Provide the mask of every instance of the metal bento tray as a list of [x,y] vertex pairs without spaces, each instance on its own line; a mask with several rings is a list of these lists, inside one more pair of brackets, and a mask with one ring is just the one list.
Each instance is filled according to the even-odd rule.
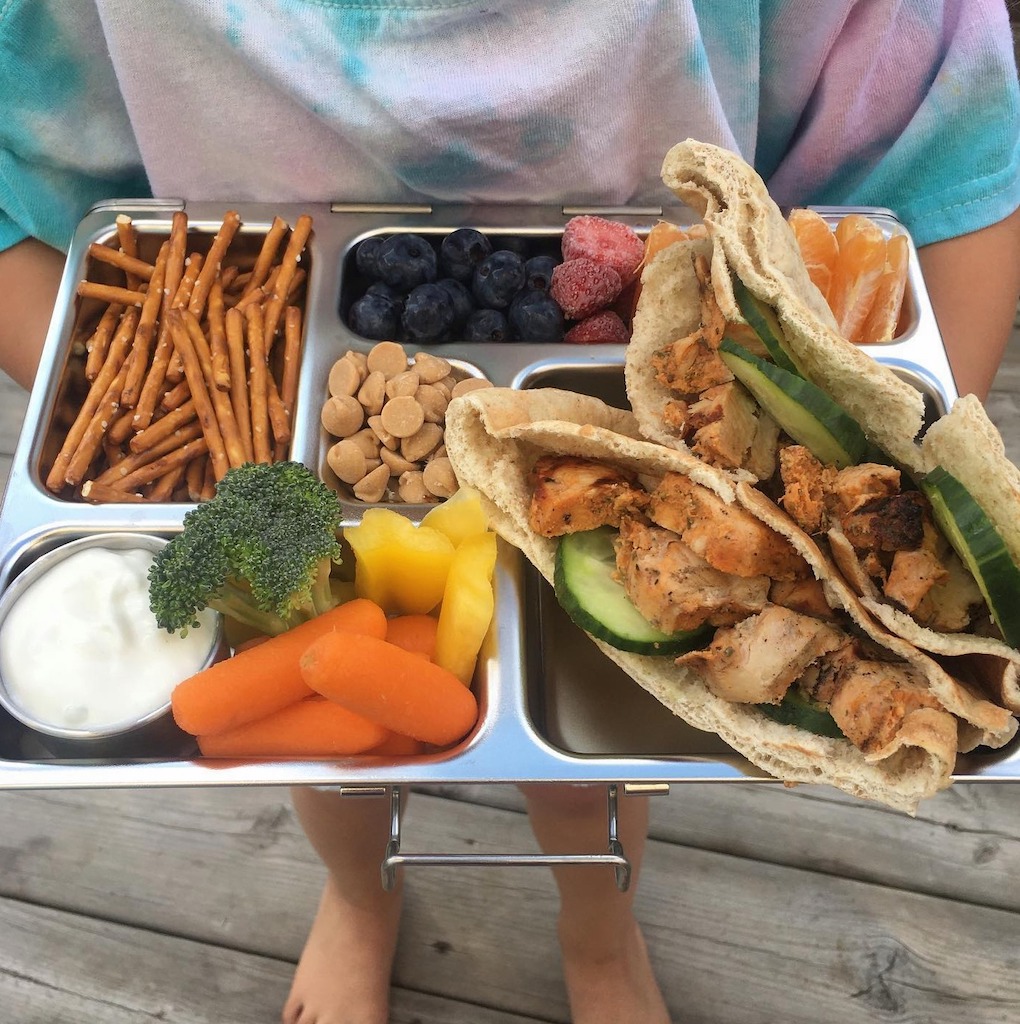
[[[30,731],[0,709],[0,788],[95,788],[204,785],[307,784],[367,787],[382,785],[554,781],[650,784],[768,779],[716,736],[689,727],[621,672],[566,618],[546,584],[515,549],[501,543],[495,576],[496,616],[481,653],[474,683],[480,710],[477,728],[459,744],[441,752],[403,758],[362,755],[345,759],[231,761],[199,758],[191,739],[171,728],[144,747],[123,743],[112,749],[69,749]],[[211,239],[229,208],[241,216],[240,244],[254,249],[276,215],[292,224],[300,213],[310,214],[315,222],[303,265],[308,271],[302,358],[290,455],[331,479],[325,455],[330,443],[318,419],[331,363],[350,348],[366,352],[373,344],[349,332],[340,313],[350,302],[354,246],[368,235],[410,231],[436,238],[461,225],[474,227],[494,237],[513,235],[556,241],[571,216],[589,212],[621,220],[645,234],[661,218],[688,225],[695,219],[687,208],[575,208],[191,203],[155,200],[103,202],[89,211],[75,233],[0,514],[0,592],[36,557],[62,543],[91,533],[128,530],[170,536],[179,530],[188,503],[92,505],[52,495],[42,483],[54,446],[54,425],[66,387],[76,322],[82,310],[75,286],[88,273],[87,245],[115,238],[115,216],[128,213],[138,230],[142,254],[154,254],[175,210],[186,209],[192,240]],[[624,345],[455,344],[429,347],[464,371],[513,388],[555,387],[586,392],[617,406],[627,405],[623,381]],[[930,418],[943,413],[956,397],[955,385],[911,242],[908,286],[899,333],[895,341],[866,348],[923,393]],[[1020,742],[1006,748],[959,755],[957,779],[997,781],[1020,778]],[[853,208],[872,217],[888,235],[907,232],[888,210]],[[367,505],[341,494],[345,526],[358,523]],[[391,505],[417,522],[429,506]],[[816,208],[832,223],[852,208]]]

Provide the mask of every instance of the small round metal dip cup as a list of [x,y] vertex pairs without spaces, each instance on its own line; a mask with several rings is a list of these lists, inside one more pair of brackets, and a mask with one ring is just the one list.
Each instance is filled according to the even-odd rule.
[[[193,745],[193,740],[177,728],[170,713],[170,698],[144,714],[101,727],[72,728],[40,720],[17,703],[0,671],[0,705],[18,722],[40,735],[40,746],[53,756],[101,757],[118,755],[138,757],[154,757],[166,754],[171,747],[176,754],[183,745]],[[28,588],[61,561],[76,553],[89,548],[159,551],[167,542],[164,538],[147,534],[124,532],[112,532],[92,535],[62,544],[37,558],[14,579],[0,596],[0,632],[11,610]],[[201,628],[209,634],[206,655],[195,671],[209,666],[218,659],[223,648],[222,616],[215,613],[213,629]]]

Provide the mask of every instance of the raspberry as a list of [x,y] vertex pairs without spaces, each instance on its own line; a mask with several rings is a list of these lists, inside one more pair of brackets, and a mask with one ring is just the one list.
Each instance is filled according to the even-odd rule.
[[622,289],[622,280],[614,268],[584,258],[579,258],[566,261],[553,269],[549,293],[559,305],[569,319],[582,319],[612,303]]
[[627,225],[591,215],[573,217],[565,226],[561,244],[564,260],[586,258],[611,267],[618,273],[625,286],[635,277],[644,255],[644,243],[634,230]]
[[626,344],[630,339],[630,334],[624,322],[616,312],[605,311],[586,318],[571,328],[564,337],[564,342],[575,344],[592,344],[605,343]]

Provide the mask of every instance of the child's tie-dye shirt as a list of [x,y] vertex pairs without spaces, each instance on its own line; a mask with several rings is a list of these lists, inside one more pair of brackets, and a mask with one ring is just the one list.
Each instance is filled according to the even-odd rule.
[[733,148],[759,169],[780,204],[873,204],[895,209],[921,245],[995,223],[1020,205],[1020,99],[1004,0],[359,0],[164,0],[0,0],[0,249],[30,235],[64,247],[86,206],[99,198],[145,195],[238,201],[466,201],[659,206],[671,199],[658,178],[662,158],[671,144],[689,136]]

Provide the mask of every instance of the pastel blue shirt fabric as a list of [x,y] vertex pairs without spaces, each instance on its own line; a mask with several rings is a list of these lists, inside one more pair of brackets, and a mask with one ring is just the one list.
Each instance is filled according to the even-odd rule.
[[920,245],[996,223],[1020,204],[1020,94],[1004,0],[581,0],[359,0],[168,0],[159,4],[122,0],[0,0],[0,248],[32,235],[63,248],[87,205],[101,198],[147,195],[235,201],[443,201],[661,205],[670,199],[658,177],[662,158],[671,144],[688,136],[732,148],[757,167],[780,204],[877,204],[895,209]]

